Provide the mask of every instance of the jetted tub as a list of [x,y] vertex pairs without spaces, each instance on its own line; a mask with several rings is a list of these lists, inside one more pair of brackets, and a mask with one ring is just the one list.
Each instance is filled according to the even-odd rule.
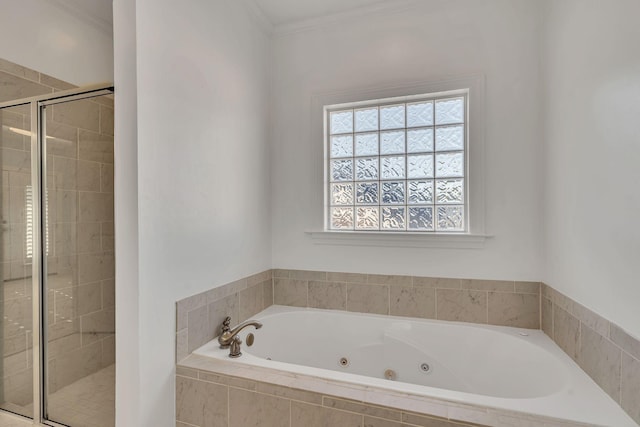
[[[240,333],[243,355],[235,360],[228,357],[229,349],[219,349],[216,339],[196,350],[193,354],[235,364],[234,374],[245,376],[255,373],[261,381],[260,373],[277,371],[291,373],[301,383],[288,383],[292,387],[303,388],[300,384],[318,382],[379,391],[388,390],[391,395],[408,397],[413,403],[422,396],[430,402],[441,401],[495,409],[497,413],[511,414],[518,413],[531,420],[537,418],[614,427],[638,427],[628,415],[607,395],[558,347],[542,331],[504,327],[313,309],[272,306],[253,317],[264,325],[259,331],[249,327]],[[246,345],[248,333],[254,334],[255,341],[251,347]]]

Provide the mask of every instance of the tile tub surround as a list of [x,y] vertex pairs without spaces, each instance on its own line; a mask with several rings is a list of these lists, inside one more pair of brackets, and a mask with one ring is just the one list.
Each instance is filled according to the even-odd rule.
[[408,276],[347,273],[275,269],[273,273],[274,304],[316,308],[332,309],[366,313],[488,324],[535,329],[540,329],[540,282],[530,282],[441,278]]
[[578,363],[580,367],[640,425],[640,340],[628,334],[622,329],[547,285],[543,283],[541,303],[542,329],[561,348]]
[[580,427],[586,424],[562,422],[543,417],[531,416],[441,400],[384,391],[369,387],[330,382],[310,377],[252,367],[248,368],[232,363],[213,362],[208,358],[196,355],[191,355],[179,363],[176,369],[176,427],[255,427],[270,426],[299,427],[439,427],[488,426],[515,427]]
[[186,298],[176,302],[176,361],[179,361],[190,354],[193,350],[205,344],[219,334],[219,327],[226,316],[231,316],[231,327],[247,319],[273,304],[272,270],[267,270]]

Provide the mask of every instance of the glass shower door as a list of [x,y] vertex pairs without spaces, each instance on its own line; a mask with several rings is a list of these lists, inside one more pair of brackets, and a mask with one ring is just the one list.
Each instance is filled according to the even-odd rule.
[[31,174],[31,123],[30,104],[0,109],[0,162],[2,166],[1,183],[2,199],[0,233],[0,276],[1,280],[0,301],[0,355],[1,359],[0,368],[1,379],[0,386],[0,408],[29,417],[33,416],[33,379],[32,346],[33,342],[32,329],[33,314],[32,303],[32,258],[34,226],[33,221],[33,190]]
[[46,267],[44,293],[46,297],[45,378],[45,415],[48,420],[75,427],[114,426],[115,386],[115,296],[113,176],[113,100],[110,95],[51,104],[43,107],[44,129],[46,137],[43,145],[47,194],[46,226],[44,231]]

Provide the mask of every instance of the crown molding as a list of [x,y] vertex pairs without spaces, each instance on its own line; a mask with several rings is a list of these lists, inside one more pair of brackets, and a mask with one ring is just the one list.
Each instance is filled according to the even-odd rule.
[[274,26],[262,9],[254,0],[242,0],[243,4],[251,16],[258,25],[270,36],[274,33]]
[[113,36],[113,25],[112,20],[108,20],[89,12],[84,4],[86,4],[81,0],[47,0],[47,3],[73,16],[81,21],[94,26],[96,28],[107,35]]
[[362,6],[336,13],[308,19],[297,21],[290,23],[273,26],[273,33],[275,37],[280,37],[301,32],[308,31],[327,26],[336,24],[365,16],[394,13],[409,9],[419,5],[421,2],[418,0],[386,0],[372,5]]

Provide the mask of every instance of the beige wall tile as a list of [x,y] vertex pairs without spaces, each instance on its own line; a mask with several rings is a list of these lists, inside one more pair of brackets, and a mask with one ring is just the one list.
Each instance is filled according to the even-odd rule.
[[401,421],[401,412],[393,409],[378,406],[370,405],[355,401],[335,398],[327,396],[323,396],[323,406],[336,409],[343,410],[390,420]]
[[310,281],[308,285],[308,303],[309,307],[327,309],[346,310],[346,284],[344,283]]
[[515,293],[523,293],[540,294],[540,282],[529,282],[515,281]]
[[267,270],[250,276],[246,278],[247,282],[247,286],[249,287],[262,283],[267,280],[270,280],[272,277],[271,270]]
[[89,283],[103,280],[113,278],[115,273],[115,262],[113,253],[101,253],[97,254],[82,254],[78,255],[78,284]]
[[97,192],[101,191],[101,173],[100,164],[96,162],[92,162],[81,160],[77,160],[77,189],[80,191],[86,191]]
[[197,379],[198,377],[198,371],[195,369],[188,368],[180,366],[176,366],[176,375],[185,377]]
[[177,332],[176,337],[176,362],[178,362],[189,355],[188,346],[188,332],[187,328]]
[[307,280],[326,281],[327,273],[320,271],[298,270],[289,270],[289,278],[293,279],[302,280]]
[[78,192],[79,198],[79,218],[81,222],[109,222],[114,220],[114,197],[112,193],[80,192]]
[[559,347],[573,359],[576,360],[578,355],[580,338],[580,323],[578,320],[563,309],[554,305],[553,308],[553,336],[554,340]]
[[449,278],[418,277],[413,277],[413,286],[418,287],[439,288],[460,289],[462,283],[461,279]]
[[279,305],[285,305],[303,307],[307,307],[308,282],[305,280],[297,280],[276,278],[274,281],[274,304]]
[[102,366],[103,368],[111,365],[115,363],[115,335],[107,337],[102,340]]
[[100,133],[110,135],[114,135],[114,110],[106,106],[100,105]]
[[338,282],[361,283],[366,283],[367,279],[367,274],[351,273],[331,272],[327,272],[327,281],[334,282]]
[[50,155],[66,157],[67,158],[77,158],[78,136],[78,130],[76,127],[70,126],[50,120],[47,120],[46,127],[47,136],[54,137],[47,140],[47,151]]
[[0,71],[0,87],[2,87],[2,91],[0,91],[0,102],[15,100],[49,93],[53,93],[51,89],[47,87],[29,80],[8,73],[4,71]]
[[436,314],[435,312],[436,290],[431,288],[423,287],[406,287],[390,286],[390,314],[396,316],[402,316],[434,319]]
[[204,306],[188,312],[188,352],[190,353],[197,348],[214,338],[214,327],[212,322],[209,322],[208,310],[208,306]]
[[260,285],[255,285],[243,290],[239,293],[239,319],[241,322],[250,318],[261,311],[262,311],[264,303],[263,287]]
[[578,353],[578,363],[600,387],[616,401],[620,401],[620,381],[621,359],[621,350],[611,342],[594,331],[590,328],[583,325],[581,329],[580,349]]
[[290,270],[282,269],[272,269],[272,272],[273,278],[290,278]]
[[39,73],[33,70],[19,65],[1,58],[0,59],[0,70],[5,71],[10,74],[36,82],[40,81],[39,80]]
[[73,85],[45,74],[40,74],[40,82],[45,85],[59,90],[66,90],[75,88],[77,87]]
[[115,311],[112,309],[107,309],[81,316],[80,321],[81,334],[111,334],[115,333]]
[[100,187],[99,191],[106,193],[114,193],[114,168],[113,164],[100,163]]
[[76,101],[63,103],[53,106],[53,120],[70,126],[97,132],[99,131],[99,105],[87,100]]
[[229,390],[229,425],[241,427],[261,427],[265,426],[274,427],[289,427],[289,421],[290,401],[272,396],[235,388],[231,387]]
[[364,427],[408,427],[407,425],[399,422],[383,419],[366,416],[364,418]]
[[76,290],[77,294],[77,314],[80,316],[100,310],[102,307],[102,286],[100,282],[99,282],[78,286]]
[[[78,253],[93,253],[102,251],[101,236],[101,224],[97,222],[83,222],[76,225],[77,231],[77,249]],[[64,228],[65,223],[61,224],[58,224],[56,228],[59,233],[57,233],[56,238],[60,238],[59,234],[68,232]],[[58,225],[62,225],[62,227],[58,227]]]
[[103,251],[110,252],[115,252],[115,241],[114,222],[110,221],[101,223],[101,247]]
[[273,279],[270,279],[262,283],[263,289],[263,295],[264,299],[263,308],[265,309],[270,306],[274,304],[273,283]]
[[207,381],[230,386],[237,388],[241,388],[246,390],[255,391],[256,389],[256,381],[246,379],[242,378],[234,377],[224,375],[220,375],[215,373],[203,371],[198,371],[198,377],[200,380]]
[[363,416],[361,415],[341,411],[320,406],[313,405],[300,402],[291,401],[291,427],[362,427],[363,423]]
[[409,423],[412,425],[426,427],[459,427],[463,425],[438,418],[435,418],[408,413],[403,413],[402,418],[403,422]]
[[101,282],[102,286],[102,300],[103,308],[109,308],[115,306],[115,279],[108,279]]
[[209,316],[207,320],[212,326],[212,337],[220,335],[220,330],[222,323],[227,316],[231,317],[231,328],[241,322],[239,307],[239,296],[237,293],[213,302],[208,305]]
[[80,130],[78,142],[79,146],[78,151],[79,159],[109,164],[113,164],[114,154],[113,136],[101,134],[85,130]]
[[640,360],[640,341],[630,335],[622,329],[616,325],[612,323],[610,331],[610,339],[616,344],[629,354],[639,360]]
[[357,284],[348,283],[347,288],[347,311],[380,314],[389,314],[389,286],[383,285]]
[[261,393],[270,394],[275,396],[319,405],[322,404],[322,395],[317,393],[292,388],[269,383],[259,382],[257,384],[256,391]]
[[553,339],[553,307],[552,303],[549,299],[545,298],[541,298],[541,328],[545,334]]
[[225,386],[183,377],[176,377],[176,420],[201,427],[226,427],[228,416],[228,388]]
[[607,337],[609,336],[610,322],[583,306],[573,301],[572,302],[572,314],[580,321],[601,335]]
[[411,276],[391,275],[387,275],[367,274],[367,283],[372,284],[386,285],[395,286],[412,286],[413,282]]
[[55,360],[56,367],[55,372],[55,382],[57,387],[61,388],[97,371],[101,366],[102,343],[98,341],[88,346],[83,347],[78,351],[69,353]]
[[621,396],[620,400],[622,408],[640,425],[640,361],[623,352],[622,355],[621,378]]
[[534,294],[524,294],[493,292],[489,292],[488,297],[488,320],[490,324],[533,329],[540,329],[540,305],[539,296]]
[[436,303],[437,311],[436,315],[439,320],[458,321],[480,323],[487,323],[487,292],[471,290],[462,290],[436,289]]
[[515,292],[515,281],[489,280],[463,279],[461,282],[461,285],[463,289],[481,290],[485,291],[504,292]]

